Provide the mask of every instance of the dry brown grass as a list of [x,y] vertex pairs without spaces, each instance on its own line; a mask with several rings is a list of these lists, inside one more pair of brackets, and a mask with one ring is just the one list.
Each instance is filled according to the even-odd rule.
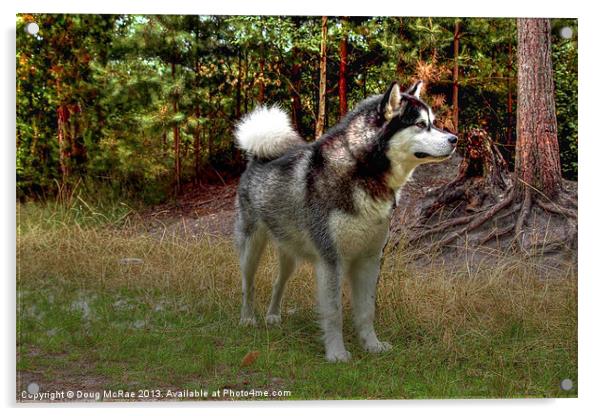
[[[18,278],[29,285],[44,285],[49,279],[91,289],[116,289],[125,288],[167,292],[211,305],[228,306],[233,312],[238,308],[240,287],[236,252],[231,240],[218,238],[189,239],[173,236],[161,239],[141,233],[137,229],[119,230],[66,226],[50,229],[30,230],[18,237]],[[436,265],[415,269],[407,250],[387,254],[383,263],[378,295],[379,319],[385,322],[413,321],[415,325],[444,329],[448,337],[476,326],[481,330],[498,328],[501,322],[515,321],[527,326],[541,327],[552,333],[567,322],[567,313],[576,320],[577,284],[576,272],[570,264],[564,271],[564,277],[558,277],[558,270],[548,276],[540,264],[509,256],[500,258],[497,262],[449,270]],[[312,310],[314,302],[314,281],[311,268],[303,264],[292,279],[285,296],[285,308]],[[261,263],[256,280],[258,308],[263,311],[268,302],[277,259],[273,249],[269,247]],[[143,264],[121,264],[123,258],[140,258]],[[347,286],[344,297],[348,299]]]
[[559,277],[557,269],[549,276],[541,265],[524,259],[508,257],[472,268],[468,266],[454,271],[437,267],[419,272],[410,273],[403,258],[394,255],[385,265],[379,296],[383,320],[403,320],[410,316],[420,326],[440,329],[450,346],[456,344],[451,340],[459,334],[475,331],[492,334],[512,321],[526,330],[535,328],[551,339],[563,337],[562,342],[566,342],[567,331],[576,337],[577,279],[575,270],[568,265],[564,277]]

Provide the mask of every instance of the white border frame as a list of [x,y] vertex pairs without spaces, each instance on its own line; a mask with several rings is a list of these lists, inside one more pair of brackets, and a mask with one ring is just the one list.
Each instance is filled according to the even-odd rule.
[[162,2],[110,0],[91,2],[60,0],[23,0],[9,4],[2,2],[2,74],[0,79],[4,96],[1,101],[3,166],[0,194],[5,196],[3,206],[4,234],[2,251],[4,271],[3,305],[5,333],[1,344],[3,371],[0,377],[2,401],[12,415],[18,406],[20,413],[48,413],[67,414],[80,413],[81,404],[41,405],[15,405],[15,249],[16,245],[15,222],[15,109],[15,13],[21,12],[76,13],[203,14],[374,15],[496,17],[528,16],[533,17],[574,17],[579,19],[579,131],[581,138],[579,157],[580,232],[579,237],[579,364],[579,399],[446,400],[398,401],[279,402],[189,403],[135,403],[90,404],[85,411],[94,414],[108,410],[117,414],[131,414],[132,410],[148,414],[164,414],[166,407],[175,407],[180,412],[197,414],[203,412],[230,414],[234,411],[267,414],[305,414],[309,412],[331,413],[335,407],[352,414],[364,414],[368,408],[377,408],[379,413],[420,412],[454,415],[504,415],[517,412],[543,413],[547,416],[588,413],[595,408],[599,409],[600,361],[602,347],[599,328],[601,285],[600,267],[595,260],[599,257],[600,215],[598,160],[602,154],[602,139],[596,128],[600,110],[600,74],[599,29],[602,25],[594,3],[560,2],[528,2],[524,0],[506,0],[493,3],[432,0],[428,2],[380,1],[361,2],[312,0],[295,1],[269,0],[224,0],[206,3],[182,0],[171,0]]

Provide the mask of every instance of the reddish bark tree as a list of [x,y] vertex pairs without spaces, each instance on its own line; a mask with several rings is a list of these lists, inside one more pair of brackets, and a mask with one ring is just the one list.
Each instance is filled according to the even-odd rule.
[[[180,134],[179,125],[175,122],[173,126],[174,146],[174,161],[175,159],[174,168],[174,191],[176,195],[180,193],[181,189],[181,181],[180,148]],[[174,114],[178,114],[178,100],[177,95],[174,95],[173,102],[173,108]],[[175,82],[176,78],[176,65],[173,61],[171,64],[172,78]]]
[[[195,104],[195,110],[196,126],[194,132],[194,152],[195,170],[194,183],[198,185],[201,181],[201,160],[200,155],[201,145],[200,140],[201,130],[200,121],[201,113],[200,104],[197,100]],[[195,55],[195,85],[197,89],[201,89],[200,61],[198,51]],[[239,51],[238,57],[239,69],[239,77],[237,85],[237,91],[236,114],[237,118],[240,117],[240,49]],[[200,31],[197,25],[195,33],[197,44],[200,44]]]
[[[298,132],[303,132],[302,119],[302,108],[300,92],[301,90],[301,59],[297,42],[295,38],[291,54],[290,84],[289,87],[292,99],[292,110],[291,114],[293,125]],[[301,18],[297,16],[292,17],[296,33],[301,28]]]
[[317,140],[324,132],[326,108],[326,62],[327,58],[326,54],[327,46],[327,17],[323,15],[322,20],[321,41],[320,64],[319,101],[317,122],[316,123],[315,136]]
[[195,176],[194,180],[195,184],[199,184],[201,180],[201,166],[200,151],[201,147],[200,142],[201,131],[200,120],[201,113],[200,112],[200,105],[197,103],[195,107],[195,115],[197,123],[194,133],[194,149],[195,171]]
[[555,198],[561,190],[561,170],[558,141],[551,52],[550,19],[530,19],[518,19],[518,89],[517,134],[515,169],[517,177],[528,189],[532,187],[542,192],[549,198]]
[[292,120],[296,130],[300,132],[302,131],[302,123],[301,119],[302,115],[302,109],[300,93],[301,85],[301,65],[298,61],[298,48],[294,47],[292,52],[293,56],[293,61],[291,69],[291,82],[292,110]]
[[62,182],[63,186],[67,184],[69,180],[71,172],[71,149],[69,137],[69,128],[68,128],[70,116],[69,110],[67,105],[60,105],[57,109],[57,131],[59,150],[59,163],[61,172]]
[[258,88],[258,102],[259,104],[263,104],[265,100],[265,80],[264,76],[265,64],[265,59],[263,55],[263,46],[262,49],[262,54],[259,61],[259,74],[258,79],[259,77]]
[[[396,71],[397,77],[398,79],[402,79],[404,74],[404,57],[403,53],[400,47],[400,54],[399,52],[398,60],[396,66]],[[404,31],[403,19],[402,17],[398,17],[399,25],[399,37],[401,42],[404,42],[405,38]]]
[[506,115],[506,146],[511,146],[513,141],[513,131],[516,126],[513,122],[513,86],[515,82],[513,75],[513,50],[512,43],[509,41],[507,51],[508,56],[507,63],[507,86]]
[[459,87],[458,83],[459,79],[459,50],[460,28],[460,22],[458,19],[455,24],[453,47],[454,49],[453,83],[452,101],[453,111],[453,122],[455,131],[458,132],[459,128],[459,104],[458,99],[459,91]]
[[236,86],[236,97],[235,118],[238,120],[241,116],[242,92],[242,79],[243,75],[241,50],[239,46],[237,53],[238,61],[237,85]]
[[347,30],[348,18],[344,17],[342,19],[343,32],[339,46],[339,56],[340,60],[339,65],[339,77],[338,81],[339,103],[339,117],[341,118],[348,112],[347,95],[347,62],[348,56],[347,45],[348,47]]
[[249,85],[248,77],[249,79],[249,64],[248,55],[245,51],[244,58],[244,74],[243,79],[247,81],[245,82],[244,87],[244,112],[248,114],[249,108],[249,95],[248,91],[252,86],[253,80],[251,80]]
[[[69,191],[70,180],[75,168],[84,162],[86,151],[82,140],[79,136],[79,123],[76,116],[81,113],[81,107],[77,102],[70,104],[65,101],[72,101],[67,97],[63,97],[56,111],[57,119],[57,134],[59,153],[59,164],[61,176],[61,183],[65,191]],[[55,85],[57,96],[61,96],[61,79],[63,68],[58,65],[54,71],[57,77]]]

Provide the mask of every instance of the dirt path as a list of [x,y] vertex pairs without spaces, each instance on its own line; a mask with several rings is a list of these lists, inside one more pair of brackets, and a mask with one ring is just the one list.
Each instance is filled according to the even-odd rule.
[[176,235],[195,238],[203,236],[231,236],[233,228],[235,211],[235,198],[237,181],[231,181],[225,184],[213,185],[187,186],[181,196],[176,199],[151,208],[141,214],[151,234],[160,237]]

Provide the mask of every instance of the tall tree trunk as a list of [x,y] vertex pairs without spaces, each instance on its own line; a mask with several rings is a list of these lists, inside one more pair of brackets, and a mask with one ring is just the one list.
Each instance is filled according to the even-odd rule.
[[[201,146],[204,146],[205,149],[209,149],[208,142],[206,135],[206,130],[207,130],[205,126],[202,126],[201,131]],[[209,156],[208,155],[208,160],[210,160]]]
[[[69,126],[70,114],[68,106],[65,104],[60,104],[57,109],[57,135],[59,151],[59,164],[62,181],[62,185],[65,186],[68,184],[71,174],[71,147],[70,145],[71,141],[69,137]],[[61,96],[61,84],[60,79],[56,79],[56,92],[57,96]]]
[[[200,151],[201,147],[200,140],[201,127],[200,122],[201,112],[200,103],[198,100],[195,104],[195,112],[196,124],[194,132],[194,140],[193,145],[195,173],[194,178],[194,182],[196,185],[200,184],[201,178],[201,174],[200,170],[201,168]],[[200,61],[199,54],[197,49],[200,44],[200,39],[201,29],[199,26],[199,22],[197,19],[195,27],[195,35],[196,39],[195,50],[195,86],[198,92],[201,88]],[[237,111],[240,111],[240,91],[238,91]],[[239,77],[240,75],[240,49],[239,51]],[[240,79],[237,87],[240,88]]]
[[348,41],[347,36],[348,22],[348,18],[344,17],[342,19],[343,32],[339,46],[339,56],[340,60],[339,67],[339,78],[338,82],[339,102],[339,118],[341,118],[348,112],[347,95],[347,63],[348,55],[347,46]]
[[[174,174],[175,186],[174,190],[176,195],[180,193],[181,187],[180,178],[181,180],[180,151],[180,134],[179,127],[176,122],[173,127],[174,143],[174,147],[175,169]],[[177,97],[174,97],[173,102],[173,106],[174,116],[178,111],[178,101]],[[176,76],[176,68],[175,63],[171,62],[172,78],[175,82]]]
[[[400,48],[396,69],[397,78],[398,80],[402,80],[403,79],[404,67],[404,61],[403,48]],[[399,23],[399,36],[400,42],[403,42],[405,37],[404,35],[403,24],[403,19],[402,17],[398,17]]]
[[515,126],[513,123],[513,96],[512,92],[513,80],[512,78],[513,68],[512,42],[509,42],[507,52],[508,56],[507,61],[507,93],[506,112],[507,110],[506,119],[506,146],[511,146],[513,139],[513,131]]
[[[207,150],[207,160],[210,166],[211,165],[213,153],[213,136],[215,133],[215,121],[214,117],[208,117],[208,132],[210,136],[206,137],[205,129],[203,129],[203,138],[207,138],[204,141],[206,145],[205,147]],[[213,93],[210,89],[208,99],[208,104],[209,108],[213,108]],[[214,114],[217,112],[215,111],[212,113]]]
[[458,19],[455,23],[455,26],[453,42],[454,55],[453,78],[453,92],[452,96],[453,116],[453,122],[455,131],[458,132],[459,130],[459,89],[459,50],[460,28],[460,21]]
[[241,50],[239,46],[237,53],[238,55],[238,73],[237,78],[236,95],[236,99],[235,116],[237,120],[241,118],[241,110],[242,88],[242,63]]
[[71,175],[85,165],[86,157],[86,150],[81,132],[81,115],[82,110],[80,104],[76,103],[68,106],[69,117],[69,132],[68,136],[69,140],[71,168],[70,167]]
[[211,125],[207,139],[207,143],[208,157],[209,165],[213,164],[212,163],[211,161],[212,159],[214,147],[215,122],[216,121],[212,120]]
[[367,98],[367,85],[369,72],[368,71],[368,67],[366,67],[364,71],[364,77],[363,82],[364,80],[363,87],[363,97],[364,99]]
[[[238,71],[237,75],[235,105],[233,110],[232,119],[238,121],[241,117],[241,110],[242,96],[241,92],[242,72],[242,63],[241,50],[240,45],[237,49],[237,67]],[[232,159],[235,165],[240,165],[241,161],[240,153],[235,143],[234,136],[230,133],[230,151]]]
[[[296,39],[294,37],[294,42],[291,54],[292,59],[291,74],[291,88],[290,88],[292,100],[292,119],[295,129],[299,132],[303,134],[302,116],[301,93],[301,66],[299,48],[298,48]],[[295,33],[297,33],[301,26],[301,21],[299,17],[293,16],[293,21],[295,29]]]
[[59,151],[59,163],[61,172],[62,182],[63,186],[67,184],[71,175],[71,149],[69,135],[69,123],[70,113],[67,105],[61,104],[57,109],[57,128]]
[[549,198],[554,198],[561,189],[561,176],[554,95],[553,73],[551,55],[550,19],[520,18],[518,22],[518,82],[517,139],[515,163],[515,173],[523,190],[533,187],[543,193]]
[[292,121],[297,131],[302,132],[302,109],[300,93],[301,85],[301,65],[298,61],[298,48],[294,47],[292,52],[293,54],[293,63],[291,69],[291,80],[292,88],[291,86],[292,106]]
[[265,100],[265,81],[264,75],[265,63],[265,59],[264,54],[263,47],[262,45],[261,55],[259,61],[259,75],[258,96],[258,100],[259,104],[263,104]]
[[[30,152],[33,159],[39,159],[39,130],[38,126],[39,122],[39,116],[35,115],[32,119],[32,140]],[[19,149],[21,145],[21,134],[20,129],[17,129],[17,149]]]
[[197,121],[197,125],[195,129],[194,136],[194,148],[195,170],[195,183],[199,184],[201,180],[201,171],[200,148],[201,148],[200,143],[201,126],[200,125],[200,106],[197,102],[195,109],[195,114]]
[[318,138],[323,134],[325,123],[326,99],[326,63],[327,55],[326,57],[327,43],[327,17],[323,15],[322,20],[321,41],[320,64],[319,98],[318,116],[316,124],[315,137]]
[[[244,108],[245,114],[248,113],[248,102],[249,100],[248,93],[250,86],[247,84],[249,68],[248,55],[245,51],[244,62],[244,78],[245,82],[244,87]],[[252,81],[251,84],[252,86]]]

